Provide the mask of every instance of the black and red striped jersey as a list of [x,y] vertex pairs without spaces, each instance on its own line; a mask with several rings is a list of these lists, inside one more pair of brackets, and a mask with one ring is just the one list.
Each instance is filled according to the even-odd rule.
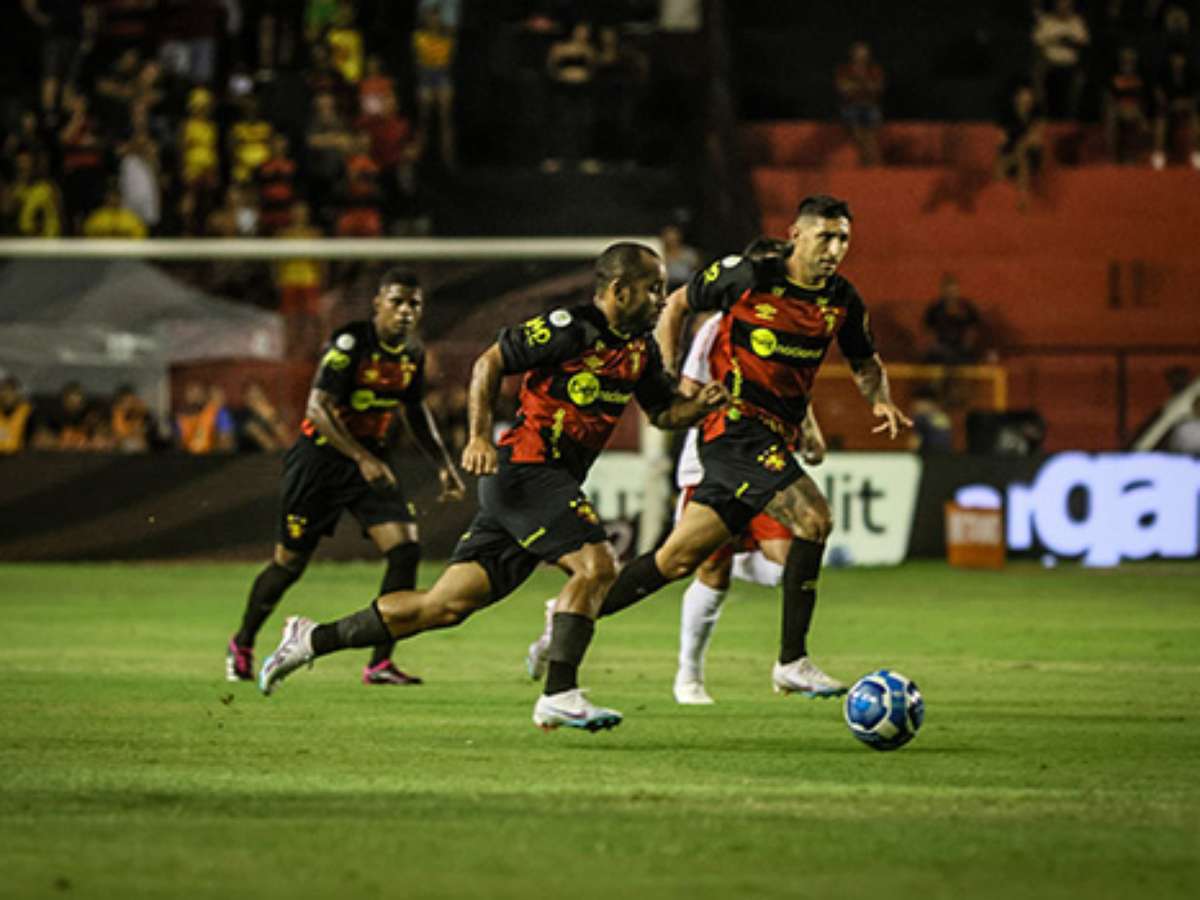
[[664,368],[659,347],[649,333],[627,337],[611,329],[603,313],[593,304],[558,310],[501,330],[497,338],[505,374],[525,373],[520,390],[516,424],[502,435],[499,442],[512,463],[539,463],[563,467],[581,482],[607,441],[630,399],[636,398],[643,410],[653,415],[668,406],[675,398],[675,382]]
[[[420,402],[425,394],[425,351],[416,338],[411,337],[394,346],[383,341],[371,321],[357,321],[340,328],[334,333],[321,358],[312,388],[327,392],[335,398],[339,416],[351,434],[361,443],[373,450],[385,450],[392,441],[397,412],[406,404]],[[305,418],[301,425],[301,434],[318,445],[326,442],[311,419]]]
[[696,311],[720,311],[725,313],[709,355],[714,380],[719,380],[730,390],[732,404],[709,415],[702,425],[706,441],[722,432],[727,421],[747,416],[758,420],[796,446],[815,377],[833,339],[848,360],[867,359],[876,353],[862,297],[848,280],[836,273],[819,288],[808,288],[790,279],[780,266],[757,265],[740,256],[727,256],[697,273],[686,288],[689,306]]

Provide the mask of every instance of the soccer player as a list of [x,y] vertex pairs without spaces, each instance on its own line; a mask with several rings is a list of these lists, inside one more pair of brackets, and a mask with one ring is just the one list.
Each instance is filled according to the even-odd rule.
[[[438,468],[441,490],[438,501],[461,500],[466,490],[425,403],[424,350],[415,335],[422,313],[424,295],[416,275],[395,267],[384,274],[372,302],[372,319],[353,322],[335,331],[319,365],[308,400],[300,435],[285,456],[278,538],[272,560],[254,581],[240,627],[227,644],[226,676],[229,681],[253,680],[253,651],[256,635],[287,589],[299,579],[319,541],[333,531],[343,510],[351,513],[388,561],[380,589],[384,593],[414,588],[421,553],[414,509],[388,459],[403,419],[421,450]],[[421,684],[421,679],[401,671],[390,658],[394,642],[384,634],[377,642],[361,678],[365,685]]]
[[600,615],[612,615],[695,570],[707,556],[739,534],[764,510],[793,532],[782,575],[782,640],[771,681],[776,692],[828,695],[845,689],[808,659],[807,636],[816,600],[817,582],[832,517],[825,499],[794,458],[793,451],[800,446],[813,382],[831,343],[835,341],[851,366],[857,386],[880,422],[873,430],[894,437],[912,422],[891,400],[886,372],[874,346],[863,301],[850,282],[836,273],[849,248],[852,216],[846,202],[823,194],[804,198],[788,233],[789,243],[757,258],[729,256],[714,263],[669,297],[657,333],[665,359],[674,359],[687,312],[723,311],[710,356],[713,375],[732,394],[728,407],[712,412],[702,424],[699,453],[705,474],[662,547],[625,565],[603,602]]
[[[479,476],[480,510],[453,552],[450,565],[429,591],[384,592],[368,608],[323,626],[299,616],[288,620],[280,646],[261,668],[258,685],[267,695],[287,674],[327,653],[458,625],[472,613],[513,593],[541,562],[553,563],[569,574],[554,611],[545,689],[533,708],[533,723],[547,730],[565,726],[594,731],[619,725],[621,713],[592,704],[577,687],[578,670],[593,635],[595,615],[616,574],[612,551],[598,517],[580,487],[629,401],[634,398],[659,428],[686,428],[725,404],[729,394],[719,382],[707,385],[690,399],[678,394],[650,331],[662,307],[666,278],[663,260],[648,247],[622,241],[607,248],[597,261],[593,302],[549,313],[501,330],[496,341],[475,362],[469,390],[469,439],[462,456],[463,469]],[[501,436],[499,452],[491,441],[493,409],[503,375],[524,372],[516,424]]]

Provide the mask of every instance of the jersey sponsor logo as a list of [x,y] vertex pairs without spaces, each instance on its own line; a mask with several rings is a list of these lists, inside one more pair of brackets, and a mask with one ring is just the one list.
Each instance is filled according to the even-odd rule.
[[756,317],[769,322],[774,320],[778,312],[778,308],[769,303],[759,303],[754,306],[754,312]]
[[755,354],[763,358],[769,357],[775,353],[779,346],[778,337],[768,328],[755,328],[750,335],[750,344]]
[[547,343],[551,338],[551,332],[543,317],[538,316],[530,319],[523,323],[523,329],[528,346],[532,347]]
[[570,324],[572,320],[570,312],[564,309],[557,309],[550,313],[549,318],[549,322],[557,327],[564,327]]
[[348,403],[354,411],[363,412],[373,409],[391,408],[397,406],[400,400],[392,398],[379,398],[374,391],[367,389],[360,389],[352,392]]
[[349,351],[353,349],[356,342],[354,336],[350,334],[343,334],[338,336],[335,342],[335,346],[339,349],[345,351]]
[[346,369],[349,365],[351,361],[349,356],[345,353],[335,348],[331,348],[324,356],[321,363],[322,367],[327,366],[335,371],[341,371]]
[[567,393],[572,402],[577,406],[587,406],[593,403],[600,395],[600,379],[590,371],[576,373],[567,383]]

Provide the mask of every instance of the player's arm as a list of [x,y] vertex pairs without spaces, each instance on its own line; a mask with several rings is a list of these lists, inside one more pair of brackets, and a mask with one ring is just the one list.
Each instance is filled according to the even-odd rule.
[[493,343],[477,359],[473,367],[468,392],[468,439],[462,454],[462,467],[468,473],[480,476],[495,473],[498,465],[497,452],[492,440],[494,420],[494,409],[504,371],[503,359],[498,343]]
[[338,410],[336,396],[319,387],[314,387],[310,392],[306,407],[306,415],[332,447],[355,462],[363,478],[374,488],[394,488],[398,483],[395,475],[387,464],[372,453],[355,438],[345,424]]
[[465,494],[465,487],[445,445],[433,414],[424,400],[415,400],[405,404],[405,420],[415,442],[429,460],[437,467],[441,488],[438,500],[442,502],[461,500]]
[[800,451],[802,458],[806,464],[815,466],[823,462],[827,450],[827,446],[822,432],[816,417],[813,405],[810,402],[801,426],[801,440]]
[[912,426],[912,421],[896,406],[891,397],[887,375],[880,356],[876,353],[870,357],[862,359],[851,359],[850,364],[854,380],[860,392],[870,405],[874,416],[885,420],[872,429],[872,433],[887,431],[889,437],[894,439],[902,428]]
[[683,327],[690,310],[687,293],[689,288],[685,285],[672,292],[668,297],[655,331],[655,338],[660,348],[666,368],[672,372],[676,370]]
[[694,387],[689,395],[680,389],[676,381],[665,369],[658,347],[654,342],[650,342],[648,363],[645,371],[635,387],[635,396],[651,422],[656,427],[666,430],[686,428],[696,423],[713,410],[728,404],[729,395],[724,385],[714,381],[704,385],[689,379]]

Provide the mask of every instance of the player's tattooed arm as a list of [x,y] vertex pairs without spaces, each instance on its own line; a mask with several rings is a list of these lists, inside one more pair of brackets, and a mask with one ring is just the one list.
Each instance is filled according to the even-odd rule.
[[729,400],[728,390],[718,382],[711,382],[698,389],[691,397],[679,393],[671,404],[650,416],[651,423],[656,427],[666,430],[687,428],[697,423],[712,411],[726,405]]
[[672,372],[678,371],[679,350],[684,323],[690,311],[687,296],[687,289],[686,285],[677,289],[669,295],[655,331],[655,338],[660,347],[665,367]]
[[465,487],[445,445],[432,412],[424,401],[416,401],[405,405],[405,420],[415,442],[425,455],[438,469],[441,491],[438,498],[440,502],[461,500],[465,495]]
[[827,447],[823,434],[815,415],[814,406],[810,403],[801,427],[801,436],[800,451],[802,459],[806,464],[814,466],[819,465],[824,459]]
[[892,402],[888,379],[881,359],[877,353],[870,357],[850,361],[855,382],[860,392],[871,406],[873,416],[885,420],[872,429],[873,434],[886,431],[889,437],[894,439],[902,428],[912,426],[912,421]]
[[476,359],[473,367],[468,393],[468,416],[469,436],[462,455],[462,468],[468,473],[480,476],[494,473],[498,467],[497,451],[492,441],[495,402],[498,396],[504,369],[503,359],[499,345],[494,343]]
[[330,445],[354,461],[363,477],[372,487],[387,489],[396,487],[398,482],[390,467],[357,441],[346,426],[337,410],[337,402],[333,395],[319,388],[314,388],[309,394],[306,410],[307,416],[316,426],[321,435],[327,439]]

